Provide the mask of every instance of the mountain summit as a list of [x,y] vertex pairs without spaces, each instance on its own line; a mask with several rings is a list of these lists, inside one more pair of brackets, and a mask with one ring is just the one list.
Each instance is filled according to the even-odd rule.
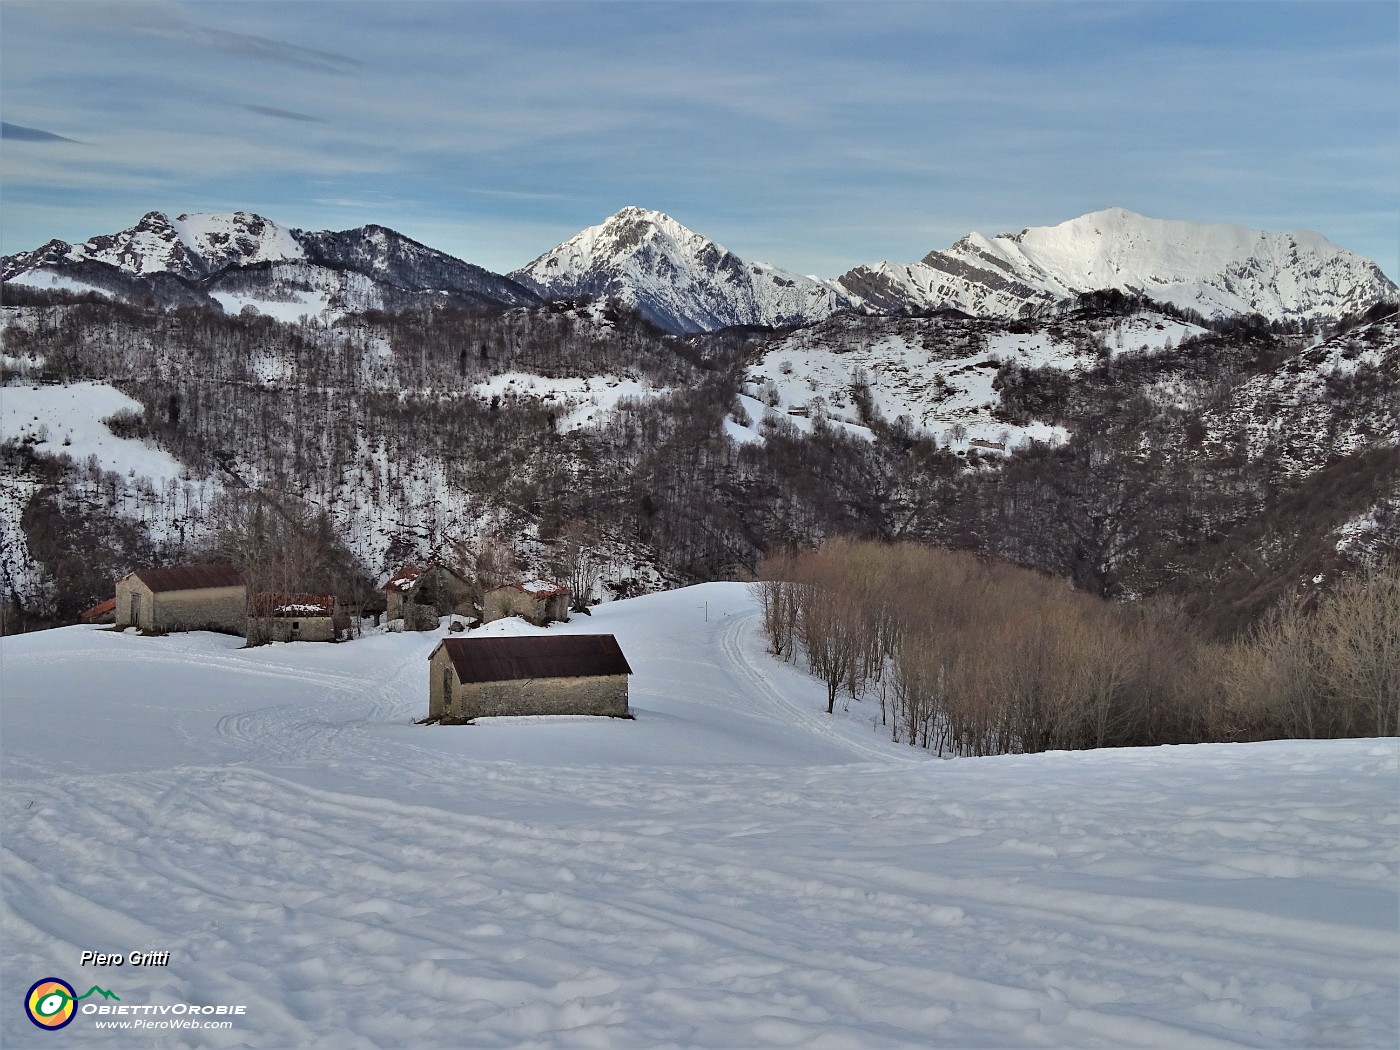
[[832,284],[760,263],[750,263],[663,213],[627,206],[599,225],[588,228],[509,275],[546,298],[571,298],[582,295],[611,297],[625,303],[662,328],[682,332],[710,330],[736,325],[784,326],[811,323],[854,305],[848,296]]
[[1374,263],[1309,231],[1270,233],[1229,224],[1206,224],[1148,218],[1119,207],[1090,213],[1052,227],[1038,227],[990,238],[972,232],[945,251],[932,251],[916,264],[884,263],[854,269],[838,278],[841,286],[876,312],[922,311],[949,307],[980,316],[1016,316],[1051,306],[1085,292],[1111,288],[1188,308],[1211,318],[1256,313],[1272,320],[1337,318],[1397,295],[1397,288]]

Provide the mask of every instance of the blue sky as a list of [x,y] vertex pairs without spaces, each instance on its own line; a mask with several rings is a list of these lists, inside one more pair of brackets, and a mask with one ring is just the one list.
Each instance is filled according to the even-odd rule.
[[376,221],[492,270],[509,271],[629,203],[662,210],[747,258],[826,276],[881,259],[912,261],[974,229],[991,235],[1118,205],[1155,217],[1317,231],[1400,277],[1400,4],[1378,3],[592,3],[103,3],[3,0],[0,20],[0,253],[127,228],[145,212],[254,210],[288,226],[342,229]]

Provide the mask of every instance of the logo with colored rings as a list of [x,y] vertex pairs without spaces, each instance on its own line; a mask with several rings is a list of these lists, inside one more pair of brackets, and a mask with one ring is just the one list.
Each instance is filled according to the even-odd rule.
[[49,977],[34,983],[28,991],[25,1002],[27,1015],[36,1026],[48,1030],[57,1030],[71,1023],[76,1013],[76,994],[74,988],[67,982],[57,978]]

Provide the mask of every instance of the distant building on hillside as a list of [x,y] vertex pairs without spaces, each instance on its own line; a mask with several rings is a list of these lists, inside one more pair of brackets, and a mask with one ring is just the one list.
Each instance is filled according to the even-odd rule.
[[439,617],[454,614],[473,616],[476,610],[472,601],[474,588],[464,577],[446,566],[436,563],[429,563],[423,566],[405,565],[392,575],[383,587],[387,621],[403,620],[403,629],[429,631],[437,629]]
[[197,564],[167,568],[137,570],[118,580],[116,590],[116,624],[118,628],[133,627],[151,631],[211,630],[237,634],[245,632],[247,592],[242,575],[233,566],[218,564]]
[[331,642],[338,640],[339,630],[349,628],[348,618],[340,611],[335,595],[322,595],[263,592],[254,595],[250,603],[246,637],[250,645],[268,642],[316,641]]
[[585,715],[629,717],[627,677],[632,671],[613,635],[554,635],[545,637],[535,636],[443,639],[429,657],[429,718],[447,724],[462,724],[481,717],[517,715]]
[[538,626],[544,626],[553,621],[564,621],[568,620],[570,589],[557,582],[545,579],[534,579],[493,588],[485,593],[483,601],[483,623],[511,616],[519,616]]

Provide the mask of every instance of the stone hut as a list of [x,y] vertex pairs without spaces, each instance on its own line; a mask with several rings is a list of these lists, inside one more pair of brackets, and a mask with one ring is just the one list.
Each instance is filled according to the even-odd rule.
[[545,626],[551,621],[568,621],[570,590],[566,587],[548,579],[535,579],[490,589],[485,593],[483,601],[483,623],[511,616],[519,616],[537,626]]
[[403,620],[406,630],[432,631],[438,628],[438,617],[454,614],[469,616],[475,615],[472,584],[454,570],[437,563],[429,563],[423,566],[404,565],[384,583],[386,621]]
[[332,642],[337,640],[339,630],[349,626],[348,619],[341,611],[334,595],[319,595],[276,592],[262,592],[254,595],[250,603],[246,637],[249,644],[259,644],[271,641],[287,642],[308,641]]
[[632,672],[613,635],[557,635],[479,638],[448,638],[440,642],[429,657],[429,718],[445,724],[463,724],[480,717],[561,714],[629,717],[627,676]]
[[134,626],[146,630],[165,631],[209,630],[242,635],[245,625],[247,592],[242,575],[230,565],[198,564],[158,569],[136,570],[116,582],[116,622],[118,629]]

